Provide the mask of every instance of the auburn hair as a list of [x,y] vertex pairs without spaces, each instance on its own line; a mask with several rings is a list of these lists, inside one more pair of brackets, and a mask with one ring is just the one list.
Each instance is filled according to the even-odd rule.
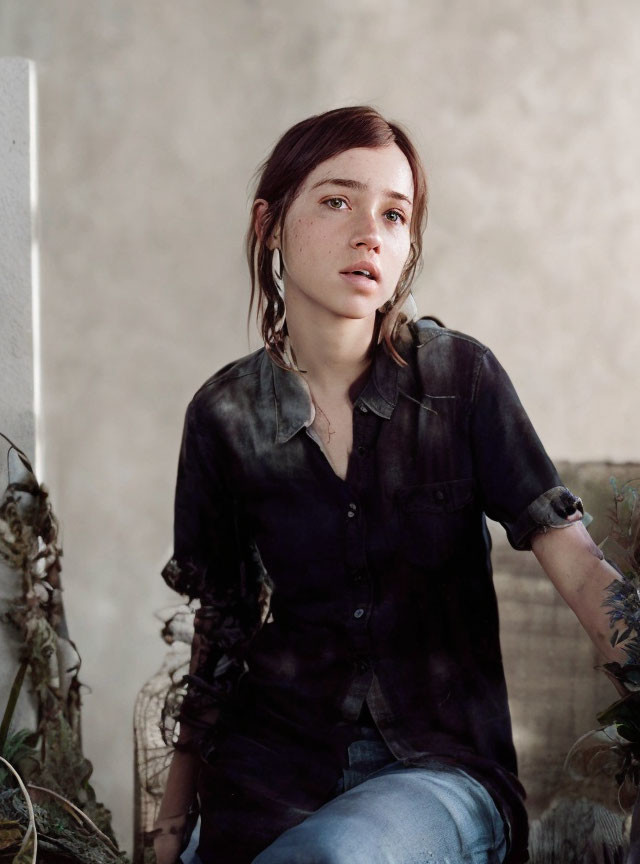
[[[398,125],[385,120],[378,111],[368,105],[334,109],[299,122],[285,132],[256,171],[257,183],[251,209],[251,219],[246,237],[246,251],[251,277],[251,294],[247,324],[256,301],[256,322],[266,349],[280,366],[291,368],[284,358],[284,347],[287,328],[284,303],[273,280],[270,251],[265,242],[278,226],[282,226],[288,211],[307,176],[322,162],[352,148],[370,148],[396,144],[408,160],[412,173],[414,189],[412,216],[410,226],[410,252],[393,295],[387,303],[383,312],[377,312],[378,337],[382,336],[391,355],[400,365],[406,365],[393,343],[397,328],[406,318],[399,310],[410,292],[411,285],[422,264],[422,238],[427,218],[427,182],[420,158],[407,133]],[[269,204],[258,236],[255,223],[255,201],[265,199]]]

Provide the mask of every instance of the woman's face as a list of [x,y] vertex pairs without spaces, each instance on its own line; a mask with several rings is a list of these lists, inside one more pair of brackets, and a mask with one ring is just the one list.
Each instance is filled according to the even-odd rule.
[[282,235],[277,233],[268,245],[280,247],[285,261],[284,281],[287,303],[296,302],[312,307],[321,307],[337,316],[361,319],[372,314],[393,295],[410,251],[410,228],[413,193],[413,181],[410,166],[405,156],[396,144],[375,148],[357,148],[346,151],[321,163],[308,175],[286,216]]

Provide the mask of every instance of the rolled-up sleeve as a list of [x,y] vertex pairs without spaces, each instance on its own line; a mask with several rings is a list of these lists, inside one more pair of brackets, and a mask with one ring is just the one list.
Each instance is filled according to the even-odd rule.
[[531,537],[538,531],[568,527],[583,513],[582,501],[564,486],[523,407],[508,375],[489,349],[484,349],[476,366],[470,420],[474,465],[483,507],[487,515],[504,526],[510,543],[515,549],[531,549]]
[[196,610],[189,673],[184,679],[187,689],[177,719],[197,728],[209,725],[203,718],[212,708],[221,706],[229,699],[246,668],[244,659],[249,642],[261,623],[262,574],[251,548],[243,542],[236,503],[230,490],[226,488],[220,467],[221,452],[205,413],[194,398],[187,408],[179,457],[174,510],[174,548],[172,557],[162,570],[162,576],[170,587],[192,599],[198,598],[201,606]]

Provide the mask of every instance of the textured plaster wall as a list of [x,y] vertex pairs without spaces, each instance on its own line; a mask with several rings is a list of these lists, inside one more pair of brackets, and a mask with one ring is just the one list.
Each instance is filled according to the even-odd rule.
[[97,792],[113,809],[119,836],[129,844],[132,778],[131,714],[134,695],[163,655],[153,611],[174,599],[157,575],[170,550],[172,492],[183,411],[194,390],[215,369],[259,344],[245,338],[248,281],[241,248],[251,173],[284,128],[309,114],[345,103],[371,103],[409,127],[424,156],[431,182],[431,212],[425,247],[426,263],[416,291],[418,306],[488,343],[508,368],[552,458],[637,460],[640,406],[637,394],[640,239],[637,106],[640,102],[640,12],[636,0],[537,0],[426,0],[328,0],[318,3],[289,0],[185,0],[179,4],[165,0],[0,0],[0,55],[20,54],[38,61],[42,238],[43,392],[47,479],[64,529],[66,602],[71,631],[84,657],[86,750],[95,763]]
[[[32,243],[35,233],[32,229],[33,176],[31,150],[35,144],[30,133],[31,98],[35,98],[32,67],[25,58],[0,58],[0,227],[0,391],[0,431],[33,458],[35,443],[33,320],[32,313]],[[6,623],[8,605],[20,590],[20,579],[4,560],[0,561],[0,714],[6,702],[21,660],[21,641],[14,627]],[[8,459],[9,442],[0,438],[0,497],[9,482],[9,465],[11,459],[11,482],[23,480],[20,461],[14,451]],[[13,721],[17,728],[31,727],[36,723],[35,701],[23,687],[16,705]]]
[[[0,370],[0,430],[33,458],[35,449],[33,317],[32,298],[32,245],[35,238],[35,215],[31,209],[36,199],[34,186],[35,182],[31,149],[35,144],[30,135],[30,113],[31,99],[35,99],[35,88],[28,61],[23,58],[0,58]],[[6,465],[0,467],[0,482],[7,480]]]

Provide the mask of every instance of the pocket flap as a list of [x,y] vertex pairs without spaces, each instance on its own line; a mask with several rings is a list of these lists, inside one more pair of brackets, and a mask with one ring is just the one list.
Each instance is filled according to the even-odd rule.
[[398,490],[397,497],[400,507],[406,512],[419,512],[423,511],[432,512],[454,511],[463,507],[473,499],[473,478],[445,481],[435,483],[415,485]]

